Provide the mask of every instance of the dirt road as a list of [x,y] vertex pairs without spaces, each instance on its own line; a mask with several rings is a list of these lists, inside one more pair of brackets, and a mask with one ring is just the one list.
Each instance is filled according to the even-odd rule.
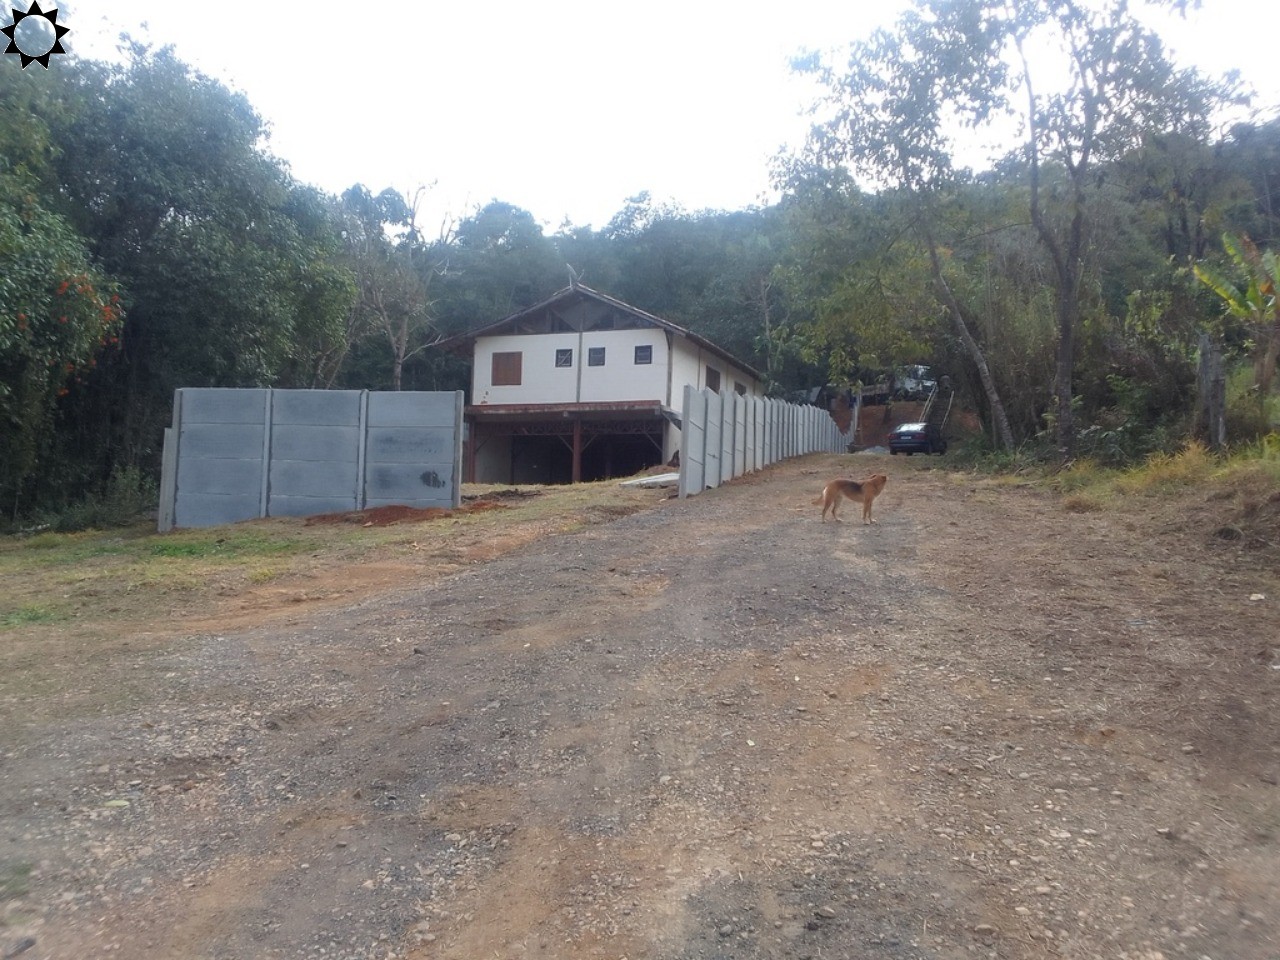
[[[654,501],[649,509],[521,548],[452,576],[408,584],[359,603],[181,639],[80,677],[79,686],[126,684],[148,691],[143,701],[95,720],[46,723],[0,753],[0,864],[9,864],[9,897],[0,899],[0,958],[291,958],[1070,958],[1272,960],[1280,956],[1280,752],[1277,747],[1280,582],[1201,530],[1116,512],[1069,513],[1049,494],[929,471],[922,459],[807,457],[688,501]],[[822,524],[809,502],[830,474],[889,472],[876,526]]]

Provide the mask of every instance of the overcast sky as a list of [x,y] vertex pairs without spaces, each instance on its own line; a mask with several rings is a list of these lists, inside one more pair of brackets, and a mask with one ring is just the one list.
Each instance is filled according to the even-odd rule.
[[[645,190],[689,209],[737,209],[771,199],[769,161],[781,145],[800,143],[807,125],[799,113],[812,91],[789,71],[789,57],[803,48],[829,50],[893,21],[905,0],[795,0],[767,5],[716,0],[653,0],[643,3],[608,3],[601,0],[466,0],[359,3],[310,0],[251,5],[168,0],[66,0],[58,22],[73,29],[65,44],[83,57],[110,58],[119,32],[174,47],[182,59],[244,93],[271,125],[271,149],[302,180],[336,193],[359,181],[376,192],[388,186],[407,192],[433,183],[431,210],[457,216],[496,198],[524,207],[551,230],[565,222],[602,227],[632,194]],[[1263,0],[1207,0],[1189,24],[1166,14],[1163,32],[1178,58],[1215,74],[1238,67],[1271,104],[1280,103],[1280,59],[1259,40],[1251,51],[1245,46],[1272,15]]]

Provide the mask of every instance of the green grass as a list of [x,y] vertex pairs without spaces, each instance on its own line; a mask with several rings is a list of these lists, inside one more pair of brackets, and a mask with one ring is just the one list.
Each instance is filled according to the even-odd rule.
[[24,606],[7,612],[0,612],[0,629],[9,629],[28,625],[54,622],[66,616],[42,606]]
[[598,520],[602,512],[654,501],[653,492],[621,492],[615,482],[537,489],[535,497],[508,500],[503,510],[470,512],[420,525],[366,527],[359,523],[307,524],[290,517],[160,534],[147,522],[128,527],[63,533],[48,530],[32,535],[0,536],[0,582],[7,586],[0,604],[0,633],[29,628],[54,633],[67,623],[84,632],[106,621],[171,616],[174,609],[216,607],[226,597],[256,585],[286,581],[292,576],[361,563],[374,556],[383,561],[399,557],[416,561],[447,552],[455,533],[471,536],[503,535],[519,524],[541,525],[559,519],[550,529],[560,531]]
[[0,602],[0,632],[76,620],[88,623],[139,609],[140,601],[169,602],[186,593],[193,597],[207,591],[211,583],[233,583],[241,578],[260,584],[288,572],[293,558],[319,553],[364,553],[368,530],[310,528],[299,524],[272,523],[178,531],[159,535],[151,524],[139,524],[129,529],[65,533],[43,532],[33,536],[0,537],[0,582],[7,583],[7,595]]
[[131,553],[130,541],[137,539],[138,533],[133,533],[127,540],[117,531],[110,534],[96,531],[68,534],[47,532],[28,537],[0,537],[0,566],[8,556],[21,555],[24,563],[43,565],[73,564],[108,556],[127,556]]
[[6,862],[0,861],[0,901],[24,896],[29,891],[29,879],[32,872],[32,865],[24,862]]
[[272,556],[300,552],[308,548],[309,544],[304,540],[287,537],[278,532],[268,535],[257,533],[235,533],[212,536],[195,531],[184,532],[153,541],[149,546],[149,556],[157,557],[238,560],[251,557]]

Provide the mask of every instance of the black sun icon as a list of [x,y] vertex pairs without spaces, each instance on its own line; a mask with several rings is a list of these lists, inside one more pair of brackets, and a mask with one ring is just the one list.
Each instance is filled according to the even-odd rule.
[[[46,70],[49,66],[49,59],[52,54],[63,54],[67,52],[61,44],[62,37],[69,33],[69,28],[57,24],[58,11],[56,8],[46,12],[42,10],[37,0],[33,0],[28,10],[24,12],[12,7],[13,23],[0,29],[0,33],[8,37],[9,43],[2,53],[20,55],[23,70],[32,62],[39,62]],[[41,54],[31,54],[21,48],[15,35],[22,21],[29,17],[44,18],[53,28],[53,42]],[[24,31],[23,41],[29,48],[39,41],[30,37],[31,31]],[[47,30],[41,32],[47,47]]]

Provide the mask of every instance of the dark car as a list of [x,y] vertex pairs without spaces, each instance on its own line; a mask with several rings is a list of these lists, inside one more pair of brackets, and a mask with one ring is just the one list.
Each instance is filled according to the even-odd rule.
[[903,453],[910,455],[916,452],[944,454],[947,448],[947,440],[936,432],[931,430],[927,424],[922,422],[903,423],[893,428],[889,438],[889,450],[891,454]]

